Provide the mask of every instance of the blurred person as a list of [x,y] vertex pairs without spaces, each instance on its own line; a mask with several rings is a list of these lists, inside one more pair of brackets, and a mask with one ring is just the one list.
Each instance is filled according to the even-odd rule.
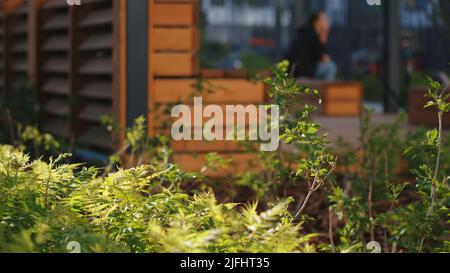
[[291,71],[296,78],[312,78],[321,80],[332,81],[336,80],[337,66],[331,59],[326,50],[329,35],[330,27],[329,21],[327,15],[323,12],[317,12],[311,16],[308,24],[300,28],[298,32],[297,37],[293,43],[289,51],[288,58],[291,64]]

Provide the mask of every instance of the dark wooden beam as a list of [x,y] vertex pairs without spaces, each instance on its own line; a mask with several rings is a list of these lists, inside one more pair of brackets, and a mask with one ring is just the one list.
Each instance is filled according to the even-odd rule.
[[398,110],[399,104],[399,97],[401,82],[401,47],[401,34],[400,11],[400,1],[384,0],[383,3],[384,7],[385,29],[384,64],[384,76],[385,88],[383,98],[384,108],[385,112],[393,112]]
[[127,77],[126,82],[126,124],[129,128],[133,123],[134,119],[142,115],[147,117],[148,111],[147,107],[148,97],[148,47],[148,0],[127,0],[126,23],[126,31],[127,35],[126,40],[126,73]]

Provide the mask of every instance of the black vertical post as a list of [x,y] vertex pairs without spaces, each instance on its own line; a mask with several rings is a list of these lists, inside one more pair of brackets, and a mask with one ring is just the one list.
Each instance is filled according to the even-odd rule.
[[383,0],[385,24],[384,54],[384,86],[383,103],[385,112],[392,112],[398,110],[400,85],[401,83],[401,53],[400,49],[401,37],[400,10],[400,1],[394,0]]
[[126,68],[127,72],[126,91],[126,122],[128,128],[133,124],[134,119],[142,115],[147,117],[148,109],[148,72],[148,24],[148,0],[127,0],[126,21],[127,21],[126,28],[127,36],[126,41],[127,45],[126,53],[127,59]]
[[306,0],[295,0],[293,4],[293,29],[294,33],[304,24],[308,21],[309,14],[308,13],[307,7],[305,1]]
[[282,35],[281,16],[281,0],[275,0],[275,11],[276,25],[275,27],[276,31],[275,35],[276,45],[276,57],[278,58],[282,57]]

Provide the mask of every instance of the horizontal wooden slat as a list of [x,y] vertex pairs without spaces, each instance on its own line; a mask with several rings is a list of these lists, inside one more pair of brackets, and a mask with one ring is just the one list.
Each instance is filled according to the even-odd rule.
[[79,90],[78,94],[83,97],[89,98],[102,99],[110,99],[110,101],[113,97],[113,87],[111,82],[97,80],[99,81],[93,81],[86,84]]
[[[227,159],[232,159],[231,166],[228,168],[210,172],[206,173],[207,175],[214,176],[225,176],[234,175],[238,173],[248,171],[249,169],[249,164],[252,163],[256,164],[257,160],[257,155],[253,154],[239,153],[229,153],[220,155]],[[195,155],[187,154],[178,154],[174,156],[173,161],[181,167],[181,169],[187,172],[199,172],[205,166],[206,160],[205,161],[206,154],[199,154]],[[256,171],[262,167],[259,166],[252,166],[252,170]]]
[[88,61],[83,64],[79,71],[79,73],[83,74],[94,75],[108,75],[113,73],[113,63],[111,59],[109,58],[103,58],[101,59],[93,59]]
[[87,4],[91,4],[104,3],[108,3],[112,1],[110,0],[84,0],[83,3]]
[[60,73],[67,73],[69,69],[69,64],[67,59],[61,58],[51,58],[46,62],[44,64],[43,69],[45,72]]
[[109,8],[107,9],[91,12],[87,17],[83,18],[79,24],[80,27],[88,27],[102,25],[108,25],[113,23],[114,15],[113,8]]
[[[164,125],[171,124],[179,118],[171,118],[170,113],[174,105],[157,105],[155,112],[155,120],[152,125],[156,128],[162,128]],[[224,127],[231,127],[235,125],[234,120],[230,120],[226,119],[226,105],[222,104],[217,105],[221,108],[225,121],[220,124]],[[240,113],[245,114],[246,124],[248,126],[252,125],[256,125],[259,123],[259,119],[258,106],[256,106],[256,116],[254,121],[249,120],[247,113]],[[189,108],[191,112],[191,124],[194,124],[194,106],[192,105],[193,101],[185,102]],[[212,119],[210,118],[202,117],[203,124]],[[242,106],[247,107],[247,104]],[[244,109],[245,112],[248,109]],[[203,103],[208,103],[207,101]],[[206,107],[206,105],[203,106]]]
[[96,34],[86,38],[80,46],[80,50],[95,50],[108,49],[112,49],[114,45],[113,44],[113,36],[114,35],[106,33],[108,34]]
[[238,152],[244,150],[238,144],[237,142],[231,141],[195,141],[173,141],[171,145],[175,152],[186,153],[194,152],[197,153],[220,152]]
[[66,116],[70,114],[70,106],[68,102],[66,100],[62,99],[51,99],[45,104],[44,109],[46,113],[62,116]]
[[28,44],[26,39],[15,40],[14,44],[11,49],[14,53],[27,53],[28,48]]
[[43,85],[42,90],[43,92],[48,93],[62,95],[69,95],[69,83],[67,79],[61,78],[54,78],[49,80]]
[[[253,83],[245,80],[235,79],[213,79],[202,83],[204,88],[212,90],[212,93],[206,92],[202,95],[204,102],[219,104],[221,103],[228,104],[263,103],[265,96],[265,85],[262,83]],[[156,79],[154,84],[155,92],[154,98],[156,103],[166,104],[175,103],[179,101],[186,102],[193,102],[192,95],[198,92],[195,88],[195,85],[199,83],[193,79]]]
[[51,37],[45,42],[43,46],[43,50],[48,51],[68,51],[69,49],[69,40],[67,36],[65,35],[61,35],[63,36],[55,36]]
[[51,17],[46,21],[43,23],[42,28],[44,30],[55,30],[64,29],[68,28],[69,22],[68,15],[66,14],[62,14],[60,15],[56,15]]
[[196,8],[194,3],[155,3],[153,11],[151,16],[153,17],[153,22],[155,26],[190,26],[196,24],[197,20],[195,12]]
[[193,28],[161,28],[157,27],[152,29],[151,39],[153,39],[153,45],[155,51],[186,51],[190,52],[198,50],[198,30]]
[[220,69],[201,69],[200,73],[201,77],[206,78],[204,79],[209,79],[216,78],[214,79],[221,78],[225,78],[225,71]]
[[112,108],[110,105],[94,103],[89,103],[91,104],[86,105],[83,109],[78,116],[79,119],[87,121],[96,122],[100,122],[103,117],[106,116],[112,116],[113,113]]
[[12,70],[15,72],[26,72],[28,68],[27,63],[27,59],[19,58],[21,59],[18,59],[14,60],[14,62],[12,66]]
[[339,101],[335,102],[331,101],[327,101],[324,105],[324,110],[326,115],[333,116],[356,116],[360,114],[361,108],[361,103],[358,101]]
[[248,77],[248,72],[246,70],[242,69],[233,69],[231,70],[226,70],[225,73],[225,77],[228,78],[237,78],[244,79]]
[[16,34],[26,34],[28,30],[27,26],[26,21],[24,23],[20,24],[18,24],[12,27],[11,29],[11,33]]
[[[322,97],[322,102],[320,105],[315,97],[308,95],[303,95],[299,96],[299,101],[298,106],[302,107],[305,104],[316,106],[318,110],[318,113],[329,116],[359,116],[362,107],[363,93],[361,84],[356,82],[329,82],[313,80],[303,80],[299,81],[299,85],[305,85],[313,89],[317,89]],[[292,111],[298,110],[300,109],[293,104]]]
[[334,84],[327,85],[325,90],[324,91],[323,97],[328,101],[337,100],[342,100],[346,101],[353,100],[362,100],[362,88],[360,84],[354,83],[350,83],[348,84],[340,84],[332,85]]
[[153,53],[152,63],[154,67],[155,76],[164,76],[168,77],[181,76],[187,77],[190,76],[194,76],[196,72],[196,67],[197,65],[195,55],[190,53]]
[[67,3],[66,1],[56,0],[48,0],[43,4],[42,9],[46,10],[53,9],[58,9],[67,8]]

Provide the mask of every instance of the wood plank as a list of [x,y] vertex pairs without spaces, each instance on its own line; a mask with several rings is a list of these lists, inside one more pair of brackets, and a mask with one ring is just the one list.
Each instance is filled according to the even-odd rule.
[[69,95],[70,93],[68,80],[64,78],[52,78],[45,82],[42,88],[42,91],[46,93],[61,95]]
[[230,70],[226,70],[225,73],[226,74],[225,77],[227,78],[231,78],[244,79],[248,77],[248,74],[246,70],[242,69],[234,69]]
[[45,112],[51,114],[61,116],[68,116],[70,113],[70,106],[67,100],[54,98],[55,99],[51,99],[45,104],[44,109]]
[[27,72],[28,68],[27,59],[25,58],[19,58],[15,60],[14,61],[12,65],[12,71],[17,72],[22,72],[20,73]]
[[60,35],[62,36],[53,36],[48,39],[47,40],[43,45],[42,48],[45,51],[68,51],[69,49],[69,41],[68,36],[64,35]]
[[[257,155],[253,154],[239,153],[226,153],[220,155],[227,159],[232,159],[231,166],[228,168],[206,173],[209,176],[218,177],[223,176],[227,176],[245,172],[249,170],[250,168],[249,164],[253,163],[256,164],[257,160]],[[179,165],[181,169],[187,172],[199,172],[204,167],[206,154],[199,154],[195,155],[187,154],[178,154],[173,157],[174,163]],[[255,165],[257,166],[251,166],[251,170],[256,171],[261,170],[261,166]]]
[[113,9],[111,8],[107,8],[109,9],[100,10],[92,12],[87,16],[85,18],[81,19],[81,21],[79,24],[80,27],[90,27],[102,25],[109,25],[113,23],[114,15]]
[[326,102],[324,105],[324,111],[326,115],[331,116],[357,116],[360,114],[361,108],[361,104],[357,101],[339,101],[337,102]]
[[84,107],[78,116],[78,118],[85,121],[96,122],[100,122],[103,117],[107,116],[111,117],[113,114],[112,108],[110,105],[104,104],[94,103],[90,103]]
[[89,37],[84,40],[80,46],[80,50],[85,50],[83,51],[90,50],[91,50],[112,49],[114,46],[113,35],[109,33],[105,33],[107,34],[96,34]]
[[225,78],[225,71],[221,69],[201,69],[201,73],[200,71],[201,77],[202,77],[206,79],[212,79]]
[[68,73],[69,69],[69,63],[67,59],[61,58],[51,58],[46,62],[45,62],[43,67],[43,71],[53,73]]
[[233,152],[244,152],[244,150],[237,142],[233,141],[197,141],[191,140],[193,141],[172,141],[171,146],[173,150],[177,153],[205,153],[216,152],[220,153]]
[[14,41],[14,43],[11,49],[12,52],[17,53],[27,53],[28,48],[27,45],[27,39],[22,39]]
[[154,39],[154,50],[157,51],[189,51],[187,52],[197,51],[199,46],[198,39],[198,30],[194,28],[165,28],[157,27],[152,29],[152,39]]
[[11,28],[11,33],[14,34],[26,34],[28,30],[28,28],[26,22],[22,22],[22,24],[17,24]]
[[197,20],[195,12],[195,3],[155,3],[153,9],[151,16],[153,18],[153,22],[155,26],[191,26],[196,24]]
[[154,72],[156,76],[162,76],[171,77],[178,76],[185,77],[194,76],[196,73],[196,59],[193,53],[156,53],[152,54],[153,58]]
[[113,98],[113,86],[111,82],[97,80],[99,81],[92,81],[85,84],[83,86],[77,93],[82,97],[98,99],[105,99],[112,100]]
[[67,8],[67,3],[66,1],[56,0],[48,0],[43,4],[42,8],[43,10],[60,9]]
[[[245,80],[237,79],[213,79],[203,83],[205,88],[213,90],[213,93],[208,93],[202,94],[204,102],[219,104],[239,104],[262,103],[265,101],[265,85],[262,83],[253,83]],[[156,79],[154,89],[155,103],[168,104],[180,101],[185,102],[193,102],[192,95],[198,92],[195,88],[195,86],[198,82],[194,79]]]
[[80,75],[81,74],[94,75],[112,75],[113,71],[114,71],[113,62],[110,58],[101,58],[97,59],[92,59],[87,61],[83,64],[79,70]]
[[[172,109],[175,105],[156,105],[154,112],[155,112],[155,121],[152,123],[155,128],[162,128],[166,125],[171,124],[179,118],[171,118],[170,113]],[[224,114],[225,123],[221,123],[224,127],[231,126],[235,126],[234,120],[230,120],[226,119],[226,104],[218,104],[218,105]],[[193,115],[194,111],[194,107],[191,100],[186,103],[190,110],[192,114],[190,119],[192,124],[194,124],[194,117]],[[257,111],[256,121],[250,121],[246,113],[246,125],[250,126],[251,125],[256,125],[260,122],[258,121],[259,115]],[[203,125],[212,118],[203,117],[202,119]],[[245,107],[248,105],[242,105]],[[206,107],[206,105],[203,106]]]
[[325,91],[324,95],[324,99],[328,102],[329,101],[342,100],[347,101],[352,100],[359,101],[357,100],[362,100],[362,86],[358,83],[348,83],[344,84],[331,84],[327,85]]
[[68,16],[67,14],[59,14],[61,15],[56,15],[51,17],[45,21],[41,27],[42,30],[48,30],[46,31],[53,30],[60,30],[67,29],[69,25],[69,21]]

